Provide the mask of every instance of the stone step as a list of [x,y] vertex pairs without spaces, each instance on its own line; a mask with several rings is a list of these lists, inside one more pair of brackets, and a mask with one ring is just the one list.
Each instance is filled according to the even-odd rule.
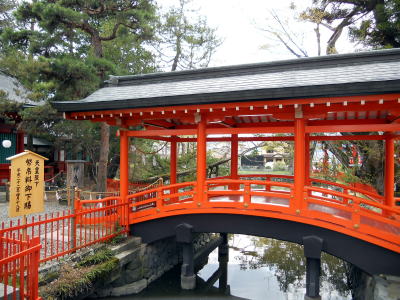
[[140,257],[140,253],[141,247],[136,247],[133,249],[129,249],[115,255],[115,256],[119,261],[119,263],[120,267],[124,266],[139,259]]
[[[5,288],[6,288],[4,284],[0,283],[0,300],[5,300],[20,299],[19,291],[18,287],[15,291],[15,295],[14,293],[14,288],[11,286],[7,285],[7,288],[5,293]],[[5,298],[4,295],[4,294],[6,294]],[[15,299],[14,297],[15,296]]]
[[111,247],[111,251],[115,254],[118,254],[130,249],[134,249],[139,247],[141,244],[141,238],[139,237],[133,237],[131,236],[127,238],[127,240],[120,244]]

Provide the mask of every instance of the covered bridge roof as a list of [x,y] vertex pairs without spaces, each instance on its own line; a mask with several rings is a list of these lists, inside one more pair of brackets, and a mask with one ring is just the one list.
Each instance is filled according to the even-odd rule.
[[130,76],[111,76],[104,87],[83,99],[78,101],[55,102],[54,106],[60,111],[67,112],[77,112],[173,106],[246,101],[286,99],[316,97],[325,97],[396,93],[400,92],[400,49],[374,51],[288,60],[273,62],[191,70]]

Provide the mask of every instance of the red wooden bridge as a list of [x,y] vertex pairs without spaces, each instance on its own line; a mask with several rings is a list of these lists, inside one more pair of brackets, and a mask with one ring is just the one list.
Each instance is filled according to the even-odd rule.
[[[130,224],[131,234],[141,235],[146,242],[175,234],[176,225],[188,222],[197,232],[235,232],[272,237],[303,244],[305,238],[311,236],[320,237],[322,250],[351,262],[371,274],[387,274],[400,275],[400,216],[399,199],[394,196],[396,143],[400,138],[400,50],[386,50],[372,52],[303,59],[270,63],[134,76],[111,77],[106,86],[81,101],[58,102],[54,105],[69,119],[103,122],[120,127],[120,201],[130,207],[122,213],[123,224]],[[379,141],[384,148],[385,154],[384,195],[334,182],[317,179],[310,176],[310,143],[314,141]],[[170,143],[170,184],[133,194],[128,194],[129,138],[154,139]],[[285,141],[293,143],[294,153],[293,176],[281,176],[257,174],[243,175],[238,174],[238,144],[251,141]],[[207,142],[229,142],[231,147],[230,176],[218,178],[207,178]],[[195,182],[177,182],[177,143],[197,142],[197,174]]]

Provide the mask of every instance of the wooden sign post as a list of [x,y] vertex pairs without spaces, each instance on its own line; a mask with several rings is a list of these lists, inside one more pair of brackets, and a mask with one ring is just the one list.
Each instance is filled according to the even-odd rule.
[[26,215],[34,213],[43,212],[44,210],[44,161],[48,159],[26,149],[25,151],[11,157],[7,158],[7,160],[11,160],[11,170],[10,193],[9,218],[10,217],[24,216],[24,224],[26,221]]

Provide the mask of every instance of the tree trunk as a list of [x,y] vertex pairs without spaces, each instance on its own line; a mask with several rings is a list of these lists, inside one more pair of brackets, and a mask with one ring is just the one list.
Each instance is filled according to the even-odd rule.
[[181,48],[181,38],[182,37],[178,36],[176,42],[176,51],[175,56],[173,60],[173,65],[172,63],[171,71],[176,71],[178,64],[179,61],[181,56],[182,51]]
[[[101,125],[101,138],[100,155],[98,167],[97,178],[97,192],[105,192],[107,188],[107,183],[106,185],[107,177],[107,171],[109,151],[109,143],[110,127],[107,123],[103,122]],[[98,32],[91,35],[91,42],[94,52],[95,56],[99,58],[103,57],[103,52],[102,43]],[[105,78],[105,74],[103,70],[99,75],[102,82]]]
[[27,144],[26,149],[32,151],[34,151],[33,142],[33,135],[29,134],[27,136]]
[[100,155],[98,167],[97,182],[97,191],[100,192],[105,192],[106,190],[107,170],[109,151],[109,136],[110,132],[108,123],[103,122],[102,124],[101,122],[101,138]]

